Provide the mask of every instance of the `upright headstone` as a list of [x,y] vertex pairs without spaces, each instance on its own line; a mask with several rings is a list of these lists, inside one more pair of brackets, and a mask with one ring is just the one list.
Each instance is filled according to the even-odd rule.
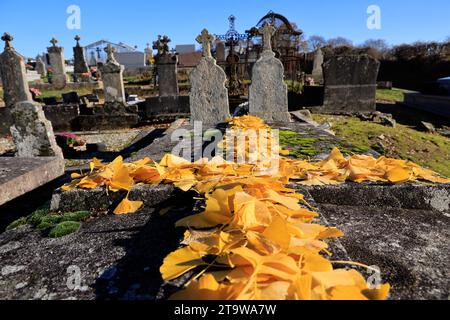
[[79,41],[81,40],[80,36],[77,35],[74,39],[76,40],[76,45],[73,49],[74,55],[74,75],[76,80],[77,78],[77,81],[85,81],[89,79],[89,78],[85,76],[89,72],[89,68],[86,62],[85,56],[84,53],[84,48],[80,45]]
[[361,55],[353,55],[335,56],[323,64],[324,72],[324,100],[323,111],[335,113],[370,112],[376,111],[376,90],[377,86],[376,82],[380,65],[380,62],[367,54]]
[[288,109],[288,93],[286,84],[284,82],[284,68],[282,62],[276,58],[272,48],[271,39],[277,30],[267,22],[263,27],[259,29],[259,33],[263,36],[264,45],[262,55],[254,65],[252,73],[252,83],[250,87],[249,98],[249,106],[250,114],[260,117],[268,122],[289,122],[291,118]]
[[222,41],[218,41],[216,45],[216,59],[218,63],[225,62],[226,58],[226,50],[225,43]]
[[65,66],[64,53],[64,48],[56,46],[59,41],[54,38],[51,39],[52,46],[47,48],[49,56],[50,64],[52,68],[52,84],[53,88],[59,90],[65,88],[67,82],[67,78]]
[[11,107],[11,113],[14,125],[11,128],[11,132],[17,151],[18,157],[63,157],[61,149],[57,146],[53,131],[52,125],[45,117],[42,107],[38,104],[32,101],[28,86],[25,80],[26,76],[25,65],[22,57],[14,49],[10,42],[14,39],[10,35],[5,33],[2,39],[6,43],[4,52],[0,56],[0,62],[5,79],[3,83],[6,97],[8,102]]
[[226,75],[222,68],[216,64],[216,60],[212,57],[211,50],[211,45],[214,40],[214,36],[210,35],[207,29],[204,29],[201,34],[195,40],[203,45],[203,56],[195,69],[190,74],[191,89],[190,98],[191,122],[196,121],[201,121],[207,125],[213,125],[224,122],[230,116],[228,94],[225,84],[227,79]]
[[316,51],[314,55],[313,69],[312,74],[313,79],[316,84],[320,84],[323,83],[323,70],[322,66],[324,61],[324,56],[322,51],[320,47],[316,50]]
[[36,61],[36,70],[41,76],[42,77],[46,77],[47,75],[46,65],[45,64],[41,57],[38,57]]
[[32,98],[27,81],[25,64],[22,58],[11,45],[13,38],[10,34],[6,33],[0,38],[5,42],[5,50],[0,56],[0,66],[2,77],[1,76],[3,87],[5,107],[12,107],[19,102],[24,101],[32,101]]
[[170,53],[168,44],[172,41],[166,36],[162,37],[158,35],[158,40],[154,42],[154,48],[158,50],[158,54],[156,58],[157,71],[158,75],[159,89],[159,94],[161,97],[176,96],[179,94],[178,82],[177,77],[177,71],[178,57],[175,55]]
[[105,50],[107,54],[107,62],[100,67],[100,71],[102,75],[104,89],[105,101],[105,107],[116,106],[124,106],[126,101],[125,98],[125,92],[123,80],[123,75],[124,67],[117,62],[114,56],[115,48],[109,44]]

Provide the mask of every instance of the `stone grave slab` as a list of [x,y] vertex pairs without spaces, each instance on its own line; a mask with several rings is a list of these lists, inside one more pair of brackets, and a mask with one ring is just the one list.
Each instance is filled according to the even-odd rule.
[[49,182],[63,175],[64,173],[64,159],[57,157],[22,158],[14,158],[0,157],[0,205],[10,201]]
[[408,183],[395,185],[376,183],[364,183],[360,184],[354,183],[347,183],[342,185],[328,186],[313,186],[307,188],[317,202],[323,204],[351,206],[362,206],[385,207],[416,210],[430,210],[450,214],[450,184]]
[[450,294],[450,280],[448,273],[450,266],[450,252],[448,247],[450,216],[441,212],[430,210],[419,210],[385,207],[382,202],[376,206],[357,205],[349,206],[327,204],[319,204],[320,210],[330,224],[339,228],[345,233],[345,237],[340,240],[352,260],[362,262],[370,266],[378,266],[381,271],[381,279],[390,283],[392,287],[390,299],[395,300],[447,300]]
[[188,116],[190,112],[189,100],[189,96],[160,96],[158,97],[152,97],[148,98],[143,102],[139,104],[139,109],[144,119],[151,120],[156,119],[160,117],[172,116],[177,115],[184,115]]

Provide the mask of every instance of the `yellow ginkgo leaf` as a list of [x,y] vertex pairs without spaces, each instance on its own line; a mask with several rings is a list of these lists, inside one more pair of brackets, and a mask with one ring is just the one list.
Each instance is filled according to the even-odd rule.
[[169,281],[177,278],[200,265],[204,264],[200,254],[188,246],[177,250],[168,255],[164,260],[163,264],[160,269],[162,276],[165,281]]
[[269,227],[264,231],[263,236],[274,243],[280,246],[283,250],[287,250],[289,246],[291,237],[288,231],[285,220],[278,216],[273,219],[273,220]]
[[135,213],[136,212],[142,207],[143,203],[142,201],[131,201],[127,199],[129,198],[124,198],[120,203],[114,211],[114,214],[118,215],[125,214]]
[[390,182],[395,183],[399,183],[409,181],[411,178],[411,173],[407,170],[403,168],[399,167],[397,167],[387,172],[387,178]]

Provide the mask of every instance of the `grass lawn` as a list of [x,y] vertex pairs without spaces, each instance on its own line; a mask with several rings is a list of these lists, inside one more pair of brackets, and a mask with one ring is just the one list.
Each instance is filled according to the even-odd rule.
[[87,95],[92,93],[92,90],[83,88],[81,88],[76,90],[71,89],[55,90],[47,90],[41,91],[42,95],[38,98],[58,97],[56,98],[60,99],[62,94],[76,91],[77,92],[79,96]]
[[386,156],[408,160],[410,160],[418,164],[431,169],[446,177],[450,177],[450,139],[439,135],[431,134],[417,131],[407,126],[398,124],[396,128],[386,127],[379,124],[368,122],[364,122],[355,117],[327,115],[313,115],[314,120],[320,123],[324,123],[328,122],[332,124],[337,136],[360,148],[371,148]]
[[397,89],[393,88],[392,90],[384,89],[377,89],[376,98],[376,99],[381,101],[398,102],[403,102],[404,100],[404,95],[405,91],[400,89]]

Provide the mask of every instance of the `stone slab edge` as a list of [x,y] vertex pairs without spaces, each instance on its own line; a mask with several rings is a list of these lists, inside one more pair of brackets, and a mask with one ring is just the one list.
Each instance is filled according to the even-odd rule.
[[[40,164],[38,163],[25,173],[14,177],[11,180],[7,181],[1,185],[0,200],[0,205],[2,205],[53,180],[63,175],[64,175],[64,159],[56,157],[43,157],[38,159],[43,161]],[[19,158],[10,158],[10,162],[17,162]]]

